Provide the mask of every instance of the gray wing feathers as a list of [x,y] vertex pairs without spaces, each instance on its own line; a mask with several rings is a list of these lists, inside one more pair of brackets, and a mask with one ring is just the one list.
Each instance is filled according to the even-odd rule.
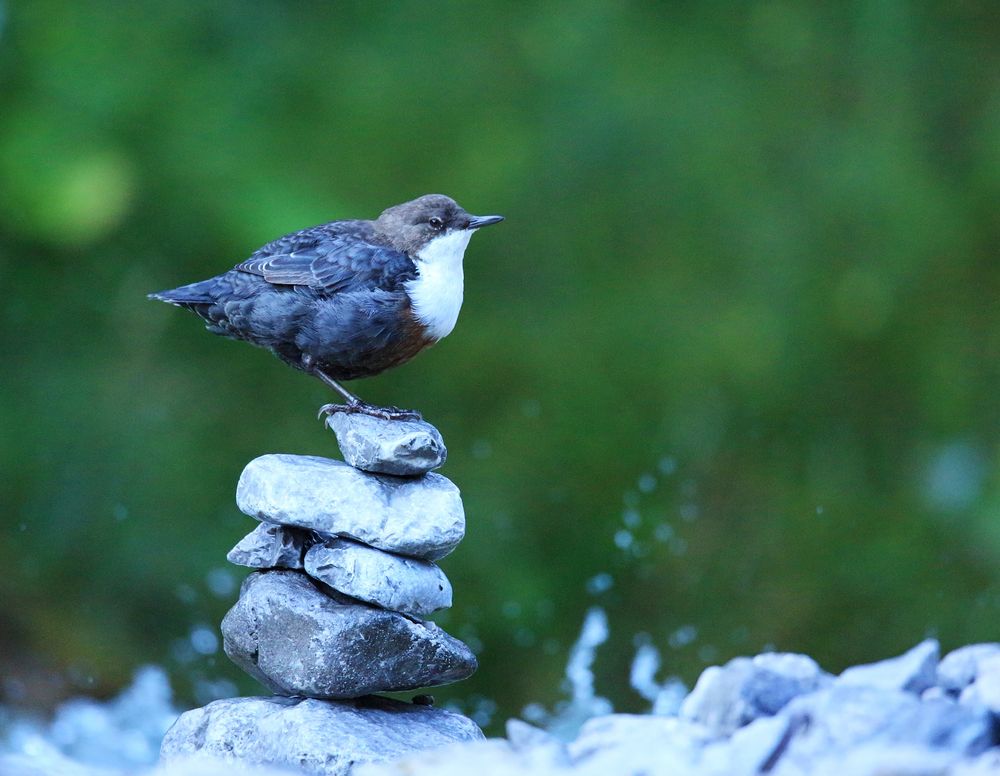
[[331,224],[302,231],[279,239],[263,247],[247,260],[236,266],[235,270],[260,276],[273,285],[306,286],[326,293],[370,289],[398,290],[402,283],[416,275],[415,265],[405,254],[374,242],[370,227],[364,222],[336,222]]
[[319,256],[315,247],[278,255],[254,257],[236,266],[237,270],[261,276],[268,282],[277,285],[298,285],[314,287],[321,287],[313,268],[314,264]]

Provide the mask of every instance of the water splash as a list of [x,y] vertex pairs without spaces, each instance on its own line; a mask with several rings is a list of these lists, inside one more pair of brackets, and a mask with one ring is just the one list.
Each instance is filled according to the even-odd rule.
[[28,764],[38,773],[123,773],[156,763],[163,735],[180,713],[172,704],[172,693],[166,673],[161,667],[147,666],[137,670],[132,684],[114,699],[104,703],[88,698],[74,698],[59,706],[51,722],[45,723],[21,717],[11,719],[0,732],[0,773],[18,772],[19,767]]
[[651,703],[651,713],[657,715],[676,715],[684,698],[688,692],[685,684],[678,677],[670,677],[662,683],[657,682],[655,677],[661,666],[661,658],[659,650],[645,639],[641,639],[630,669],[630,685],[640,696]]
[[600,607],[593,607],[587,611],[580,635],[571,650],[567,664],[563,686],[569,693],[570,699],[558,702],[551,714],[540,704],[528,704],[521,713],[528,721],[542,726],[559,739],[567,741],[572,740],[584,722],[595,716],[612,713],[613,707],[609,700],[596,694],[593,669],[597,648],[609,638],[609,630],[606,612]]

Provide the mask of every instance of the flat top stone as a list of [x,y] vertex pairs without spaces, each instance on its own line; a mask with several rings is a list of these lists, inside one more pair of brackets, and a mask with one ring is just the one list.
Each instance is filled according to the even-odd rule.
[[403,476],[420,476],[443,465],[447,457],[447,451],[440,433],[434,426],[423,421],[408,421],[386,420],[362,414],[353,414],[338,412],[327,417],[326,424],[334,433],[346,462],[353,467],[369,472]]
[[237,504],[241,511],[260,520],[311,530],[330,536],[344,536],[386,551],[433,560],[446,556],[464,537],[465,524],[464,511],[458,487],[439,474],[430,473],[416,479],[362,472],[342,462],[320,457],[269,453],[251,461],[243,471],[237,489]]

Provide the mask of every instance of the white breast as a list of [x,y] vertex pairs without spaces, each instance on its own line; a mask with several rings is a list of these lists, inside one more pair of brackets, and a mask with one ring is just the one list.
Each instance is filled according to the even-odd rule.
[[415,256],[415,262],[419,275],[404,285],[411,300],[416,317],[426,327],[428,335],[437,340],[447,336],[455,326],[463,300],[464,283],[463,262],[464,253],[474,230],[457,230],[437,237]]

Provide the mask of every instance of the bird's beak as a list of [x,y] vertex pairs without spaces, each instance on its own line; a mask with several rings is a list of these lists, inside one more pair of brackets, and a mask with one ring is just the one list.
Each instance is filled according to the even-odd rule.
[[498,223],[504,220],[504,217],[499,215],[491,215],[489,216],[471,216],[467,229],[477,229],[494,224]]

